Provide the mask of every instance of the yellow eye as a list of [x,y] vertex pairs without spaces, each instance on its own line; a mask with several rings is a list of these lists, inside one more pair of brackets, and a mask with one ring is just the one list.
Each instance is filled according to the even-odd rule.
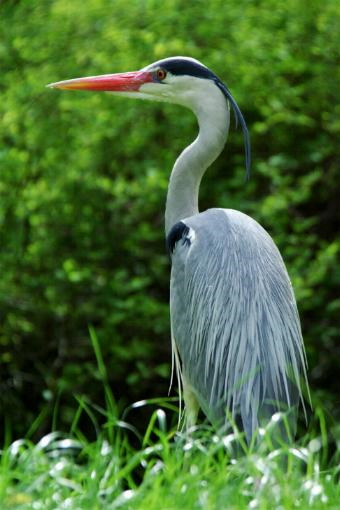
[[163,80],[165,79],[167,74],[165,70],[161,69],[158,69],[156,73],[157,77],[159,80]]

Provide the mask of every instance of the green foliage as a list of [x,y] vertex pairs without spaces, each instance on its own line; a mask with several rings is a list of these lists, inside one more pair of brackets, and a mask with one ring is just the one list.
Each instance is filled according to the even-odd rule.
[[129,101],[108,95],[51,91],[44,88],[47,83],[74,77],[137,69],[159,58],[177,54],[190,55],[203,61],[225,80],[242,109],[251,131],[253,156],[252,179],[244,186],[244,163],[241,132],[232,129],[225,152],[208,172],[202,184],[201,209],[213,206],[232,207],[250,214],[267,228],[283,253],[296,291],[309,361],[312,387],[335,392],[337,322],[340,304],[336,291],[340,278],[336,265],[339,251],[336,224],[339,209],[337,193],[339,155],[336,151],[339,128],[339,108],[336,102],[339,89],[339,5],[336,0],[226,1],[136,0],[101,0],[9,1],[0,4],[0,53],[1,71],[0,94],[0,223],[1,241],[0,264],[0,352],[1,374],[0,414],[12,421],[18,433],[27,430],[38,409],[49,409],[58,399],[62,423],[72,422],[69,394],[89,395],[93,400],[100,399],[100,372],[94,363],[88,331],[89,324],[95,327],[108,371],[108,381],[118,402],[166,394],[169,374],[168,265],[163,236],[163,211],[169,172],[176,155],[193,138],[196,129],[191,113],[174,106]]

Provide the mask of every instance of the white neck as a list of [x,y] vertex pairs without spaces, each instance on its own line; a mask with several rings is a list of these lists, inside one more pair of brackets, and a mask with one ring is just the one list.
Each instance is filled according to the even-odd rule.
[[199,188],[202,177],[207,169],[220,154],[226,142],[230,121],[229,106],[225,97],[215,84],[207,80],[199,80],[207,83],[200,86],[201,94],[195,93],[190,100],[190,105],[186,102],[185,106],[189,106],[197,116],[199,127],[199,133],[195,141],[182,152],[176,161],[171,174],[168,189],[165,216],[165,229],[168,234],[173,225],[182,219],[199,213],[198,202]]

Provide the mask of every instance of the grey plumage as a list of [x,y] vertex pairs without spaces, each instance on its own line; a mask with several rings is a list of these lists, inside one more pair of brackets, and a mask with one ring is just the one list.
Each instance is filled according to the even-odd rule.
[[276,411],[284,410],[297,405],[301,395],[300,374],[305,374],[305,358],[299,320],[294,296],[287,272],[279,251],[266,231],[254,220],[242,213],[228,209],[212,209],[181,221],[189,227],[190,243],[178,241],[172,255],[171,290],[170,298],[172,329],[182,365],[182,372],[192,388],[200,406],[212,422],[221,424],[228,411],[235,421],[241,422],[249,442],[258,426]]

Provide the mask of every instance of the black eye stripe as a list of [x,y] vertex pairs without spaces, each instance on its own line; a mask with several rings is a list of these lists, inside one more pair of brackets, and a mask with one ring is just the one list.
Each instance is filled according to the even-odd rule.
[[174,75],[189,75],[204,78],[208,78],[212,79],[217,77],[214,73],[207,68],[195,62],[189,60],[181,59],[165,59],[159,63],[163,69],[169,72]]

